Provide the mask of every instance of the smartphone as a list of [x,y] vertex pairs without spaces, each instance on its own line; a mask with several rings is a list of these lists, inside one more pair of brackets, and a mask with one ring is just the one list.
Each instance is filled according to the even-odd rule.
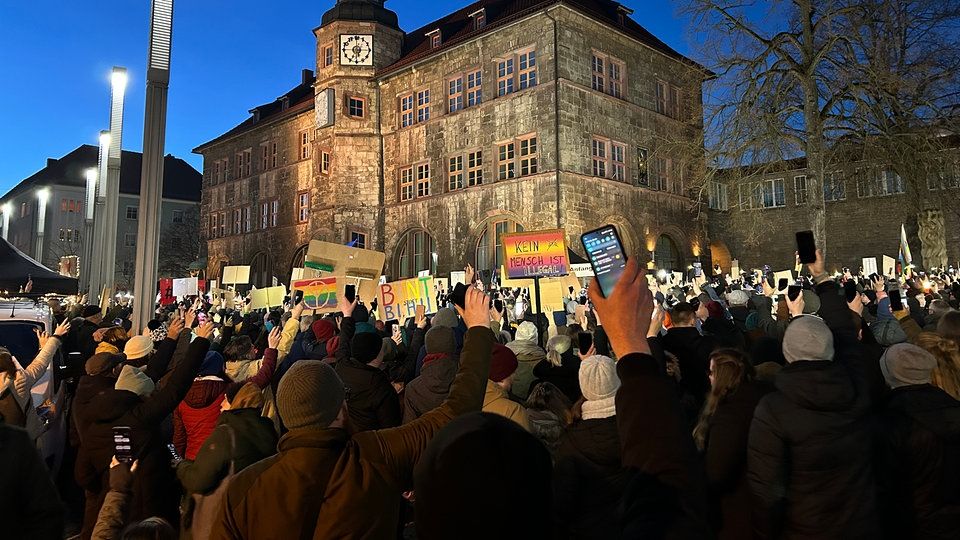
[[459,282],[455,287],[453,291],[450,296],[450,301],[461,308],[461,309],[465,309],[465,299],[467,290],[467,286]]
[[792,285],[788,287],[788,298],[792,301],[796,301],[798,297],[802,294],[802,287],[798,285]]
[[127,426],[115,426],[113,429],[114,445],[114,454],[119,462],[130,463],[134,460],[130,433],[131,429]]
[[796,233],[797,252],[799,257],[800,263],[805,264],[814,263],[816,260],[816,246],[813,231],[808,230],[806,231],[801,231]]
[[584,355],[588,353],[593,344],[593,337],[591,333],[585,332],[579,332],[578,335],[578,345],[580,354]]
[[779,279],[777,290],[782,291],[787,289],[789,284],[789,280],[786,278]]
[[503,304],[503,300],[497,299],[493,301],[493,306],[495,310],[499,313],[502,313],[504,308]]
[[903,303],[900,291],[898,287],[886,291],[890,300],[890,307],[893,312],[902,311],[903,309]]
[[294,291],[293,300],[293,305],[295,306],[303,301],[303,290],[298,289]]
[[207,314],[204,312],[198,312],[197,315],[197,319],[200,325],[206,324],[206,323],[208,319]]
[[625,268],[626,262],[626,256],[623,249],[623,245],[616,229],[613,225],[607,225],[598,229],[584,233],[581,237],[581,241],[587,254],[602,294],[607,297],[611,294]]
[[349,285],[345,285],[344,291],[344,295],[347,301],[352,303],[356,297],[356,286],[352,284],[347,284]]
[[171,457],[171,466],[176,467],[183,459],[178,453],[175,448],[175,447],[172,443],[168,443],[167,446],[168,451]]
[[844,291],[847,303],[852,302],[859,294],[856,283],[853,281],[847,281],[844,285]]

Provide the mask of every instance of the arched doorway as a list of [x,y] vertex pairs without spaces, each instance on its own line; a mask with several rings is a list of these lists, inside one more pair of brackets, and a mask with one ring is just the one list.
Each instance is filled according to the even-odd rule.
[[525,228],[515,221],[507,218],[494,218],[487,223],[480,235],[475,252],[476,271],[492,273],[499,270],[503,262],[502,235],[515,232],[522,232]]
[[396,247],[396,279],[402,279],[416,277],[420,271],[428,270],[432,276],[436,274],[437,266],[437,256],[435,242],[430,234],[422,230],[411,230],[403,235]]
[[291,276],[294,268],[304,268],[305,257],[309,246],[309,244],[304,244],[295,251],[293,256],[291,260],[290,272]]
[[657,241],[655,249],[655,261],[657,268],[667,270],[673,270],[682,271],[682,260],[678,249],[675,242],[668,235],[660,235]]
[[267,287],[272,285],[272,258],[268,252],[262,251],[254,255],[250,262],[250,284],[259,288]]
[[730,251],[724,242],[716,241],[710,245],[710,253],[712,266],[719,265],[724,272],[731,272],[732,258]]

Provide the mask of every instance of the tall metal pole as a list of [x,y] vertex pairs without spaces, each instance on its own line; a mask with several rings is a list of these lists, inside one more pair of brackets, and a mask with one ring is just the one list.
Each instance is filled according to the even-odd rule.
[[[100,131],[99,142],[98,169],[98,184],[96,192],[95,209],[88,203],[88,214],[93,210],[92,218],[93,232],[91,240],[91,260],[88,268],[89,274],[86,279],[88,303],[99,304],[98,297],[102,289],[102,263],[101,256],[103,252],[106,235],[104,217],[107,189],[107,157],[109,150],[111,136],[109,131]],[[93,258],[93,254],[97,254],[96,259]]]
[[162,196],[166,114],[172,30],[173,0],[153,0],[151,10],[150,41],[149,45],[144,130],[143,154],[140,193],[140,203],[135,270],[133,328],[140,330],[154,315],[155,298],[157,291],[157,277],[160,217]]
[[37,224],[37,235],[35,253],[35,258],[39,263],[43,264],[43,252],[45,237],[45,223],[46,209],[50,194],[49,188],[41,188],[37,193],[38,201]]
[[80,264],[81,290],[88,290],[89,286],[90,272],[92,266],[93,242],[93,229],[98,171],[94,166],[85,170],[86,188],[84,205],[84,226],[82,238],[82,252]]
[[112,290],[116,272],[117,229],[119,208],[119,190],[121,163],[123,112],[125,89],[127,81],[126,69],[121,67],[114,67],[111,74],[111,93],[110,138],[109,151],[107,155],[106,196],[105,204],[103,208],[104,240],[101,253],[99,255],[101,263],[101,289],[106,286]]

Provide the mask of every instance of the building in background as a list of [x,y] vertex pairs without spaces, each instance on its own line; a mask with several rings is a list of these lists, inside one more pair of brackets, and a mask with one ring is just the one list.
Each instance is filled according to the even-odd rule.
[[569,247],[582,253],[578,235],[605,223],[617,224],[629,253],[645,261],[655,257],[660,267],[680,269],[700,258],[706,226],[696,201],[688,196],[703,166],[701,87],[709,73],[656,38],[630,18],[631,10],[609,0],[480,0],[414,31],[404,32],[381,0],[338,1],[316,28],[315,70],[303,70],[299,85],[272,102],[253,108],[244,122],[194,150],[204,156],[202,224],[209,248],[208,275],[214,279],[225,265],[251,265],[251,282],[262,287],[275,277],[288,282],[291,268],[300,266],[311,238],[382,250],[388,255],[384,273],[392,279],[414,276],[425,269],[439,276],[471,262],[483,273],[497,269],[502,261],[500,237],[506,232],[564,227]]
[[[84,226],[85,170],[98,167],[98,147],[84,144],[58,159],[48,158],[45,167],[22,181],[0,198],[0,206],[11,208],[7,238],[10,243],[31,257],[36,257],[37,217],[40,201],[37,194],[42,189],[49,190],[45,220],[42,263],[53,270],[77,276],[84,243],[90,240],[83,237]],[[202,177],[198,171],[181,159],[167,155],[164,162],[164,176],[160,250],[161,264],[160,276],[185,276],[189,266],[201,257],[204,244],[200,241],[199,216]],[[115,287],[118,292],[132,288],[139,207],[139,192],[142,154],[123,150],[121,163]]]

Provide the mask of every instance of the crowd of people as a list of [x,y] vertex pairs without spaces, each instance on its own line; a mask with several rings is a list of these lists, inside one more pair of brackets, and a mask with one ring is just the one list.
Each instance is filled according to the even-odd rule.
[[[104,315],[99,306],[54,307],[59,323],[52,335],[40,334],[36,358],[17,358],[0,347],[0,441],[3,538],[166,539],[171,538],[597,538],[828,538],[960,539],[960,280],[951,272],[896,277],[829,273],[819,252],[795,294],[762,276],[696,276],[678,283],[649,275],[633,258],[607,298],[593,281],[585,291],[569,290],[566,309],[552,318],[532,313],[528,293],[482,285],[468,266],[466,283],[441,294],[439,311],[427,315],[422,305],[405,321],[378,321],[375,307],[340,296],[337,314],[310,314],[301,302],[276,311],[245,313],[199,298],[160,309],[145,329],[133,329],[123,308]],[[41,423],[29,404],[31,388],[58,351],[82,359],[70,387],[69,481],[55,481],[33,449]],[[129,455],[119,453],[118,428],[130,437]]]

